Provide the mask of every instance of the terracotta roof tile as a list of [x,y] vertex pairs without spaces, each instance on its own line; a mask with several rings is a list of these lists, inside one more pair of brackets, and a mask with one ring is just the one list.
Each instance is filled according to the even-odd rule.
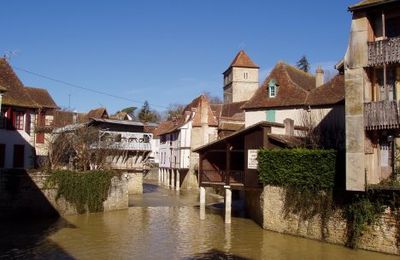
[[245,119],[245,115],[244,111],[241,107],[247,102],[245,101],[241,102],[236,102],[220,104],[212,104],[211,107],[214,113],[218,120],[222,119],[221,118],[225,119],[244,121]]
[[[176,120],[165,121],[160,124],[156,131],[157,135],[161,135],[175,131],[182,126],[191,120],[192,120],[192,126],[201,126],[201,108],[205,106],[208,110],[208,125],[218,127],[218,120],[216,115],[214,114],[215,110],[213,110],[206,96],[202,95],[193,100],[192,102],[185,107],[180,117]],[[195,112],[193,118],[192,116],[192,112]]]
[[50,108],[54,109],[58,108],[58,107],[46,89],[38,88],[26,87],[24,88],[26,92],[30,97],[32,99],[41,107],[46,108]]
[[254,68],[259,68],[259,66],[254,63],[246,53],[245,53],[242,49],[236,56],[232,62],[231,61],[230,67],[237,67]]
[[10,65],[5,58],[0,58],[0,85],[6,89],[6,91],[3,97],[2,102],[3,105],[9,105],[14,106],[34,108],[38,108],[40,106],[30,98],[26,92],[22,83],[15,73]]
[[244,124],[236,123],[222,122],[219,127],[219,130],[230,131],[238,131],[244,128],[245,125]]
[[268,138],[273,140],[284,145],[286,147],[292,148],[299,147],[303,146],[305,141],[303,137],[297,136],[282,135],[276,134],[268,134]]
[[93,109],[88,112],[86,116],[88,119],[93,118],[99,119],[102,118],[108,118],[108,114],[106,108],[102,107],[100,108]]
[[168,133],[175,128],[175,125],[173,121],[163,121],[165,122],[161,122],[158,127],[154,130],[153,134],[156,136],[159,136]]
[[[243,109],[272,108],[296,106],[301,106],[305,104],[309,91],[315,88],[315,77],[296,68],[287,64],[280,62],[274,68],[261,86],[250,100],[242,106]],[[277,81],[278,89],[276,97],[270,98],[268,94],[269,81],[273,79]]]
[[339,74],[329,81],[323,85],[311,91],[305,103],[310,106],[325,105],[330,105],[339,103],[344,101],[345,97],[345,92],[344,75]]

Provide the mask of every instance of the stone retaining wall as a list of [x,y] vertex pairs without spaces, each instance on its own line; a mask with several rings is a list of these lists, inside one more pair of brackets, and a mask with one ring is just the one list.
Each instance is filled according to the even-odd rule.
[[125,173],[122,175],[126,178],[128,187],[128,193],[129,195],[133,195],[142,194],[143,192],[143,173],[141,172],[135,172],[131,173]]
[[[56,199],[57,191],[55,188],[48,188],[44,186],[48,175],[40,173],[28,173],[21,170],[10,172],[0,172],[0,218],[31,217],[42,217],[60,215],[70,215],[77,214],[76,208],[62,198]],[[123,173],[121,177],[116,176],[112,178],[109,192],[107,200],[103,202],[104,211],[108,211],[124,209],[128,209],[128,184],[131,179],[128,175]]]
[[[269,186],[265,186],[263,192],[258,197],[257,192],[246,197],[248,208],[250,211],[254,210],[253,217],[256,221],[262,219],[262,225],[264,229],[323,241],[336,244],[345,245],[347,238],[347,221],[343,218],[341,210],[335,210],[325,224],[322,223],[321,215],[317,215],[310,219],[304,220],[297,214],[289,213],[287,214],[284,209],[285,199],[286,193],[284,188]],[[379,221],[377,225],[371,226],[359,240],[358,247],[362,249],[400,255],[400,251],[397,245],[397,234],[396,221],[394,217],[388,208]]]

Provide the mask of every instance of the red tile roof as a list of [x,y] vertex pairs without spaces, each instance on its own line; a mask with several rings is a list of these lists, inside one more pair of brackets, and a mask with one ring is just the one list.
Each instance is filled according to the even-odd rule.
[[87,118],[94,118],[98,119],[103,118],[108,118],[108,114],[106,108],[102,107],[100,108],[98,108],[90,110],[87,114]]
[[241,107],[247,102],[245,101],[241,102],[236,102],[220,104],[212,104],[211,107],[215,115],[219,121],[222,119],[227,119],[233,121],[244,121],[245,119],[245,115],[244,111]]
[[38,88],[26,87],[24,88],[26,92],[30,97],[32,99],[41,107],[46,108],[57,109],[58,107],[46,89]]
[[[344,76],[339,74],[323,85],[317,88],[315,84],[315,77],[294,67],[284,63],[278,63],[252,98],[241,107],[246,110],[265,108],[283,108],[290,107],[313,106],[317,106],[332,105],[344,101]],[[276,97],[269,97],[268,90],[269,83],[273,78],[278,84],[278,89]]]
[[[212,109],[206,96],[202,95],[195,99],[189,104],[185,107],[180,117],[175,120],[165,121],[160,124],[156,130],[154,135],[161,135],[173,132],[177,130],[185,124],[192,120],[192,126],[196,127],[201,126],[201,111],[200,113],[202,107],[206,107],[208,110],[208,125],[218,127],[218,121]],[[193,117],[192,116],[192,112],[196,112]]]
[[315,89],[310,92],[306,101],[306,104],[310,106],[316,106],[331,105],[339,103],[344,101],[345,97],[344,79],[344,75],[339,74],[323,85]]
[[254,68],[259,68],[259,66],[254,63],[246,53],[245,53],[242,49],[236,56],[232,62],[231,61],[230,67],[237,67]]
[[[309,91],[310,90],[315,88],[315,77],[296,68],[285,63],[279,62],[271,72],[262,85],[250,100],[241,107],[244,109],[250,109],[275,107],[279,107],[300,106],[304,105]],[[270,98],[268,94],[269,81],[273,79],[277,81],[278,89],[276,97]]]
[[16,106],[21,107],[36,108],[40,107],[26,92],[24,87],[22,83],[15,73],[10,65],[5,58],[0,58],[0,85],[6,89],[5,93],[2,100],[2,104],[5,105]]
[[176,126],[173,121],[163,121],[165,122],[161,122],[157,128],[153,131],[154,136],[159,136],[168,133],[172,132],[173,128],[174,130]]

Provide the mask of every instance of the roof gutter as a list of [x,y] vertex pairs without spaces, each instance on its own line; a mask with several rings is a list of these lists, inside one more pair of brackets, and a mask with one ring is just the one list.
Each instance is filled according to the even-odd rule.
[[352,6],[348,7],[348,11],[350,12],[359,11],[361,10],[370,8],[382,5],[390,4],[399,1],[397,0],[389,0],[387,1],[374,3],[358,6]]

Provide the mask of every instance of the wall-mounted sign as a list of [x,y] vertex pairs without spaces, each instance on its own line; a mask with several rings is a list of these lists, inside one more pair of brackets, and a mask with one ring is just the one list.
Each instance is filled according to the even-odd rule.
[[248,163],[247,168],[250,169],[257,169],[258,165],[257,156],[259,150],[255,149],[249,149],[248,152]]

